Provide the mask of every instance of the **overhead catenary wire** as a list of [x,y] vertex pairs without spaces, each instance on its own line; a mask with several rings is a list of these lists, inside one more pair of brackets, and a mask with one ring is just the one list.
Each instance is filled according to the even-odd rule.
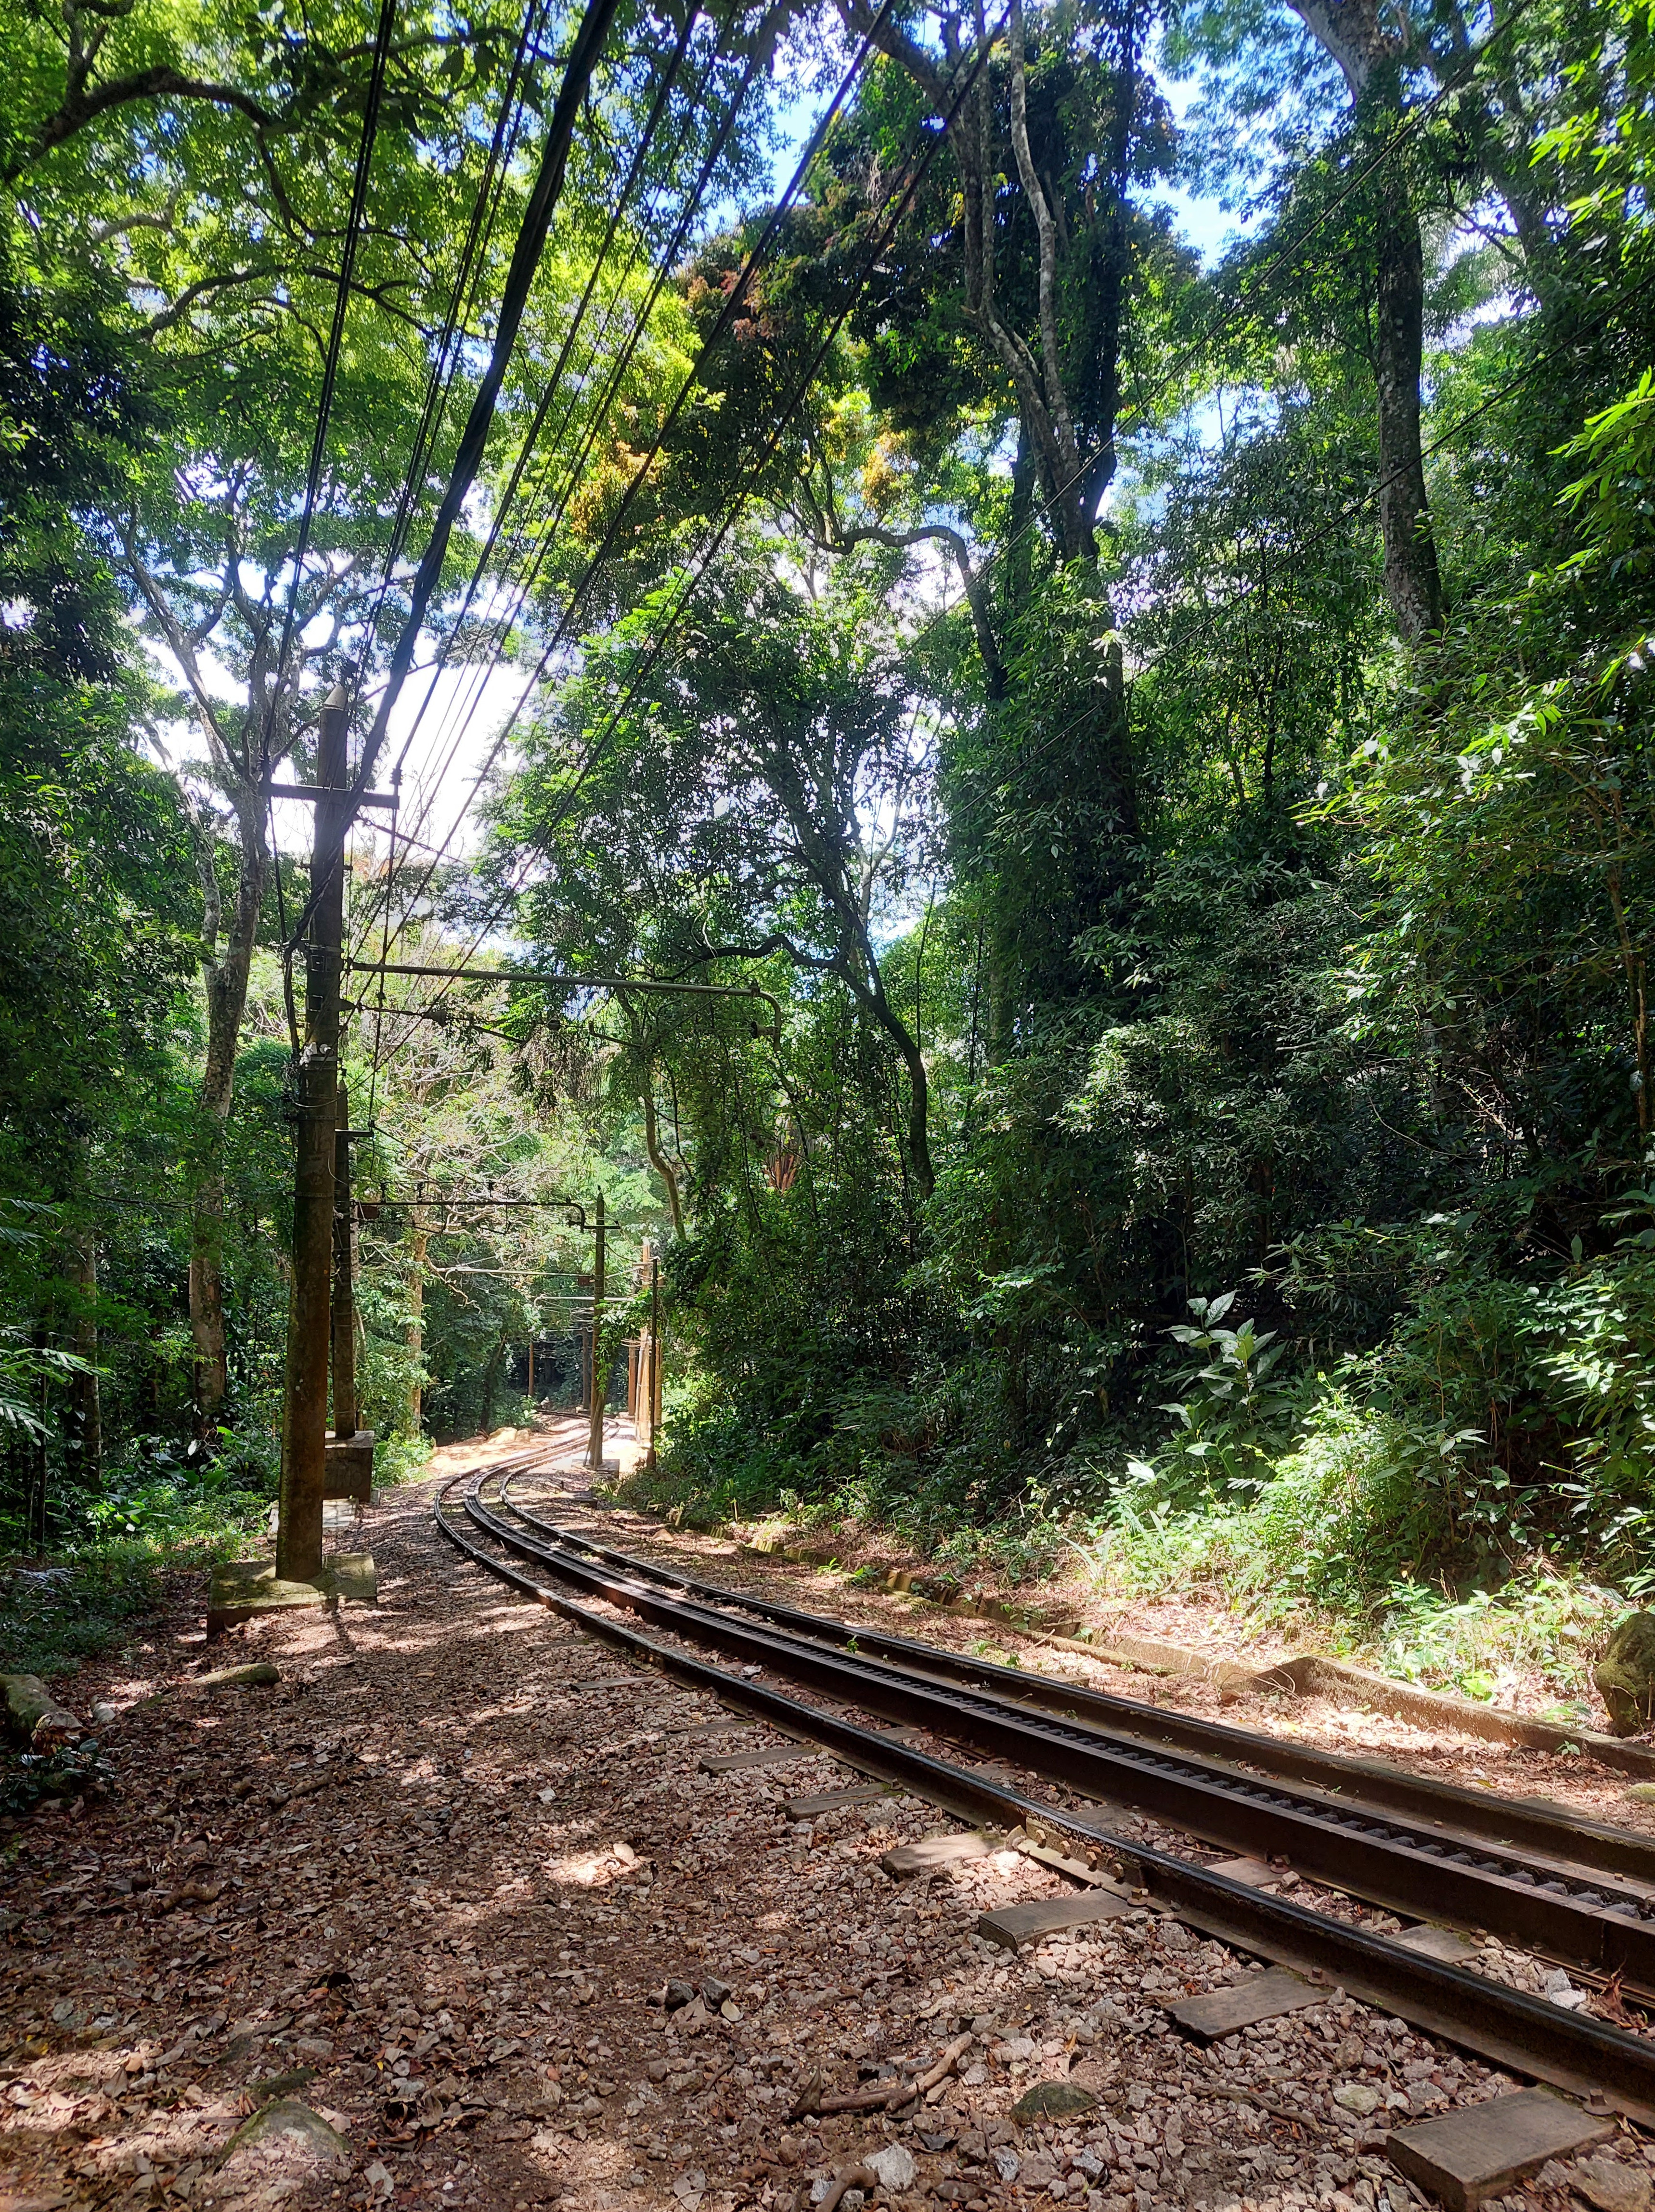
[[[506,514],[518,489],[607,258],[626,205],[640,176],[686,51],[695,19],[692,12],[658,89],[653,110],[642,134],[627,177],[612,208],[604,237],[498,507],[488,538],[476,562],[458,615],[445,637],[433,665],[433,675],[401,748],[392,781],[399,781],[401,771],[434,692],[435,676],[446,664],[452,643],[465,619],[496,544]],[[663,255],[657,277],[586,433],[581,459],[587,453],[609,405],[683,234],[682,224]],[[428,819],[439,788],[456,757],[487,679],[484,676],[423,800],[417,823],[421,828]],[[513,624],[545,554],[544,533],[527,580],[518,586],[514,603],[503,612],[497,625],[495,653]],[[594,364],[637,258],[637,241],[586,360],[586,374]],[[703,182],[723,152],[742,95],[739,92],[704,167]],[[579,395],[572,389],[552,453],[558,451],[573,418]],[[578,459],[570,470],[562,502],[549,527],[555,530],[575,483],[580,462]],[[386,938],[381,957],[390,952],[389,908],[395,869],[386,878]],[[377,917],[377,899],[357,941],[364,942]],[[718,55],[716,46],[700,88],[703,96]],[[456,717],[452,708],[437,742],[447,739]],[[743,88],[743,93],[758,64],[756,53]],[[549,454],[541,481],[549,475],[553,456]],[[679,141],[691,125],[687,114]],[[511,549],[513,552],[521,535],[520,526]]]
[[[530,49],[537,43],[537,22],[543,27],[549,0],[529,0],[484,165],[475,192],[466,234],[427,379],[425,399],[399,495],[379,587],[362,640],[359,665],[364,669],[371,663],[378,628],[416,505],[418,489],[440,431],[463,352],[458,339],[468,293],[475,304],[476,273],[484,264],[523,114],[520,91]],[[371,1125],[377,1103],[378,1055],[370,1076],[368,1121]],[[394,870],[397,823],[394,809],[391,826],[391,865]],[[280,918],[284,942],[288,935],[284,914]]]
[[[718,317],[629,482],[599,544],[589,560],[536,666],[473,781],[474,793],[486,781],[528,702],[539,685],[557,648],[567,635],[593,581],[602,569],[633,502],[704,371],[739,312],[753,279],[779,234],[785,216],[797,195],[833,124],[873,51],[873,33],[894,1],[886,0],[807,143],[785,191],[772,210],[757,244],[749,250],[730,287]],[[788,407],[769,447],[771,453],[820,362],[824,347]],[[417,899],[433,879],[438,861],[433,860],[413,896]],[[829,336],[836,334],[858,295],[853,294]],[[920,173],[934,154],[937,142],[931,142]],[[721,544],[730,526],[728,521],[717,534],[716,544]],[[452,840],[452,829],[441,851]]]
[[524,93],[526,64],[547,19],[550,0],[529,0],[470,210],[464,239],[427,380],[425,398],[394,514],[381,581],[361,646],[360,662],[365,671],[371,664],[378,628],[416,506],[419,487],[444,418],[463,352],[463,312],[476,304],[476,289],[501,204],[525,109]]
[[[544,532],[528,574],[518,589],[515,605],[502,617],[495,650],[516,619],[543,561],[551,534],[559,526],[598,430],[611,408],[631,358],[647,326],[655,301],[682,246],[702,194],[726,148],[742,106],[761,63],[765,42],[761,30],[738,88],[728,103],[724,120],[705,154],[700,172],[669,243],[662,253],[646,298],[633,320],[633,326],[612,369],[609,382],[588,424],[579,453],[570,465],[557,510]],[[612,211],[609,224],[557,366],[550,378],[501,504],[501,514],[518,482],[550,402],[575,332],[591,300],[621,212],[644,164],[665,101],[682,60],[694,18],[692,13],[638,148],[627,181]],[[470,708],[454,732],[446,758],[438,770],[438,786],[455,757],[482,695],[487,675],[477,683]],[[413,898],[408,902],[395,935],[399,938],[416,903],[441,864],[456,823],[432,854],[432,862]],[[638,246],[635,242],[624,274],[606,312],[603,326],[588,357],[590,371],[637,258]],[[376,1097],[379,1069],[383,1050],[385,989],[382,977],[379,991],[379,1012],[376,1017],[370,1091]],[[387,869],[384,894],[385,915],[380,959],[387,959],[393,940],[390,916],[395,883],[394,864]],[[718,59],[720,46],[716,40],[700,87],[704,97]],[[560,446],[573,417],[576,398],[573,392],[556,438]],[[468,605],[488,556],[488,547],[478,562],[467,597]],[[422,828],[436,797],[433,786],[421,810],[420,822]],[[398,762],[398,776],[411,739],[411,732]],[[680,133],[679,144],[690,126],[688,115]],[[371,909],[363,935],[372,929],[373,916]],[[420,713],[432,695],[428,688]],[[549,459],[542,480],[550,473]]]
[[[454,624],[446,635],[433,666],[439,671],[446,665],[452,641],[471,606],[538,441],[609,256],[627,205],[640,179],[666,106],[688,52],[697,17],[691,10],[658,84],[652,110],[641,131],[627,174],[612,204],[604,234],[581,295],[563,337],[506,483],[496,505],[486,540],[476,558]],[[398,751],[397,769],[403,767],[431,698],[428,689]],[[586,358],[588,374],[613,317],[619,294],[610,301],[604,321]],[[571,389],[568,407],[546,463],[548,471],[569,423],[578,394]],[[621,283],[635,264],[636,245]],[[716,49],[702,86],[703,92],[718,54]]]
[[[306,490],[268,702],[260,732],[258,779],[264,790],[265,818],[271,850],[276,852],[274,801],[268,790],[272,773],[272,744],[292,645],[299,595],[319,493],[330,417],[357,253],[365,217],[367,199],[397,0],[381,0],[354,172],[352,194],[345,229],[315,424],[306,471]],[[283,995],[293,1057],[298,1060],[300,1040],[292,982],[292,952],[283,951]],[[285,893],[278,853],[275,870],[279,925],[284,948],[288,943]]]
[[[902,191],[888,195],[887,205],[896,200],[857,282],[805,368],[760,454],[701,553],[698,555],[674,607],[632,672],[626,688],[591,747],[549,829],[555,830],[603,752],[643,680],[653,669],[700,581],[711,568],[787,427],[809,389],[880,257],[886,251],[944,138],[940,133],[929,139]],[[461,957],[466,960],[493,928],[520,887],[523,872],[543,849],[545,834],[532,842],[524,861]],[[948,121],[973,87],[1004,21],[1003,17],[959,83]],[[509,724],[495,744],[497,752],[512,725]],[[739,283],[731,296],[739,296]]]
[[[874,49],[870,31],[813,132],[756,246],[746,256],[714,324],[625,490],[599,545],[589,559],[530,676],[472,782],[473,796],[488,779],[524,708],[543,679],[555,653],[569,634],[593,581],[602,570],[632,504],[706,368],[736,318],[752,281],[779,234],[782,219],[799,191],[834,120]],[[458,825],[458,819],[413,894],[414,902],[424,895]],[[888,14],[894,0],[883,0],[874,27]],[[703,183],[709,171],[704,163]]]
[[[490,357],[479,382],[431,533],[410,586],[409,604],[347,803],[347,822],[353,817],[369,786],[394,707],[407,675],[459,514],[476,479],[505,377],[561,194],[574,130],[620,0],[590,0],[571,48],[502,291]],[[288,942],[289,952],[308,923],[324,886],[313,884]]]
[[[1419,131],[1429,118],[1453,93],[1460,89],[1497,40],[1506,35],[1533,1],[1521,0],[1519,5],[1458,71],[1430,100],[1411,113],[1404,124],[1344,186],[1329,204],[1259,271],[1250,274],[1249,287],[1270,284],[1350,196],[1365,184],[1386,160],[1391,159],[1407,141]],[[1161,383],[1163,392],[1170,380],[1181,373],[1203,344],[1209,342],[1234,312],[1235,303],[1231,303],[1216,317],[1210,319],[1200,341],[1186,350],[1179,362]],[[502,748],[504,738],[521,713],[524,701],[520,699],[500,738],[496,742],[483,771],[474,782],[474,789],[478,787]],[[595,763],[590,757],[567,799],[565,810]],[[1012,541],[1007,541],[984,565],[985,568],[993,560],[1003,559],[1012,549]],[[929,618],[925,627],[930,628],[954,610],[945,606]],[[1147,414],[1149,403],[1139,403],[1134,415],[1140,421]],[[475,942],[479,942],[498,917],[499,907]],[[533,680],[537,683],[545,668],[547,656],[543,658]],[[427,886],[434,872],[434,862],[423,880]],[[675,610],[668,627],[675,623],[681,610]],[[1367,495],[1370,500],[1385,486],[1381,484]],[[1122,425],[1117,424],[1112,435],[1118,435]],[[619,711],[611,719],[611,729],[618,720]],[[1019,537],[1035,526],[1031,521]],[[446,838],[444,850],[450,841]]]

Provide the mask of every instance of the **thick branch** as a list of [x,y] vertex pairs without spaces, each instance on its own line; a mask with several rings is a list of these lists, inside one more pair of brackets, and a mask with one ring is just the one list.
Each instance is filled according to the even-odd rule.
[[990,697],[997,701],[1006,697],[1008,678],[994,632],[988,595],[977,571],[973,568],[963,536],[945,524],[931,523],[904,531],[893,531],[879,526],[858,525],[840,533],[838,542],[840,550],[850,550],[859,542],[874,542],[898,550],[932,539],[947,544],[955,557],[972,617]]
[[77,84],[32,138],[0,173],[0,178],[10,181],[103,114],[117,107],[164,97],[199,100],[230,108],[266,129],[286,128],[281,118],[236,88],[188,77],[171,67],[163,66],[110,81],[89,93]]
[[1063,460],[1063,496],[1066,502],[1079,496],[1080,457],[1064,386],[1057,325],[1056,288],[1058,243],[1057,225],[1035,166],[1028,137],[1027,113],[1027,69],[1021,0],[1012,0],[1009,14],[1011,61],[1011,135],[1020,179],[1034,217],[1039,243],[1039,317],[1045,387]]

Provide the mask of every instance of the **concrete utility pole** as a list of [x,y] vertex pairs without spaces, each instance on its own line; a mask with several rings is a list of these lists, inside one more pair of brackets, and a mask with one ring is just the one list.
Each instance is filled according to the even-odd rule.
[[602,1310],[605,1290],[605,1211],[602,1190],[597,1194],[594,1218],[595,1237],[590,1405],[591,1416],[587,1465],[595,1474],[601,1474],[603,1468],[603,1440],[605,1389],[601,1354]]
[[288,1337],[282,1469],[276,1572],[282,1581],[309,1581],[323,1566],[323,1509],[326,1477],[327,1397],[332,1292],[341,969],[344,897],[343,849],[349,817],[346,690],[336,684],[319,716],[316,775],[317,792],[311,877],[312,915],[306,950],[305,1040],[299,1062],[294,1251]]
[[336,1085],[334,1265],[331,1310],[331,1386],[335,1437],[349,1441],[356,1434],[359,1417],[356,1385],[354,1287],[355,1253],[349,1102],[347,1085],[341,1080]]
[[652,1470],[657,1464],[656,1437],[660,1425],[662,1409],[662,1370],[659,1321],[659,1265],[651,1248],[651,1324],[650,1334],[648,1440],[646,1464]]
[[639,1264],[649,1280],[651,1290],[651,1316],[648,1326],[641,1331],[637,1341],[631,1398],[634,1440],[644,1447],[646,1467],[655,1465],[656,1389],[655,1376],[658,1357],[658,1271],[652,1241],[643,1241]]

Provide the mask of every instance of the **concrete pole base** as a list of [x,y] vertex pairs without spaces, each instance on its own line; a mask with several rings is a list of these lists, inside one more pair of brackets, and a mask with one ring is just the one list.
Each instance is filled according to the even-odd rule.
[[206,1632],[209,1642],[233,1626],[276,1613],[315,1608],[334,1609],[347,1604],[377,1604],[377,1571],[371,1553],[333,1554],[318,1577],[303,1582],[278,1579],[273,1562],[253,1560],[220,1563],[210,1577]]

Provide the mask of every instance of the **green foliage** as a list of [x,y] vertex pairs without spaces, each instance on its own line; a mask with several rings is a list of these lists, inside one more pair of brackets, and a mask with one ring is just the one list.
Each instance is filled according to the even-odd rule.
[[[545,975],[427,990],[411,977],[365,997],[347,1048],[374,1132],[358,1155],[360,1395],[391,1480],[421,1464],[427,1437],[521,1423],[527,1346],[572,1397],[575,1332],[591,1300],[591,1237],[566,1218],[603,1188],[613,1231],[597,1366],[652,1321],[643,1243],[664,1253],[668,1434],[640,1494],[700,1516],[882,1522],[940,1572],[1026,1582],[1079,1547],[1098,1577],[1128,1590],[1203,1581],[1281,1618],[1338,1615],[1428,1679],[1487,1688],[1503,1666],[1548,1665],[1610,1601],[1540,1561],[1640,1594],[1650,1572],[1655,1303],[1649,947],[1654,925],[1655,380],[1646,367],[1652,28],[1646,10],[1563,9],[1499,19],[1500,66],[1420,112],[1460,59],[1416,9],[1407,78],[1387,66],[1355,105],[1307,18],[1215,0],[1155,22],[1112,0],[1043,0],[985,62],[970,129],[943,131],[934,58],[882,18],[882,58],[861,79],[775,250],[727,317],[728,286],[768,212],[750,204],[762,125],[743,125],[712,184],[734,213],[660,292],[645,273],[750,57],[776,32],[742,12],[700,23],[646,173],[652,213],[593,293],[607,319],[591,358],[562,353],[672,26],[628,10],[579,134],[468,526],[492,529],[517,435],[551,386],[567,403],[526,480],[535,521],[494,557],[532,564],[500,642],[532,666],[558,628],[489,838],[386,935],[371,861],[350,893],[358,953],[376,940],[431,965],[500,933],[494,895],[519,888],[510,919]],[[290,1236],[290,1046],[268,845],[266,734],[303,772],[310,702],[340,653],[382,665],[405,572],[463,420],[556,58],[530,54],[520,134],[465,298],[452,294],[518,15],[491,0],[460,22],[428,5],[400,15],[304,574],[293,572],[370,46],[356,0],[325,0],[302,20],[149,0],[98,19],[1,2],[0,158],[20,206],[0,258],[0,1511],[9,1542],[128,1559],[203,1557],[252,1533],[272,1487]],[[1449,611],[1404,643],[1377,520],[1381,275],[1401,218],[1419,226],[1424,483]],[[1256,195],[1254,236],[1203,270],[1149,195],[1180,167]],[[460,581],[466,542],[431,618],[452,659],[481,660],[496,641]],[[730,325],[621,520],[621,503],[697,346]],[[209,1276],[221,1273],[228,1395],[207,1394]],[[1200,74],[1181,138],[1149,53]],[[425,412],[450,311],[466,335],[441,409]]]
[[1276,1331],[1258,1332],[1250,1318],[1231,1330],[1221,1326],[1236,1296],[1228,1291],[1214,1299],[1193,1298],[1189,1304],[1194,1323],[1175,1325],[1167,1333],[1195,1356],[1173,1385],[1182,1394],[1161,1409],[1173,1414],[1180,1426],[1169,1455],[1206,1481],[1233,1492],[1258,1487],[1268,1476],[1272,1454],[1295,1409],[1293,1395],[1270,1379],[1287,1347],[1275,1341]]

